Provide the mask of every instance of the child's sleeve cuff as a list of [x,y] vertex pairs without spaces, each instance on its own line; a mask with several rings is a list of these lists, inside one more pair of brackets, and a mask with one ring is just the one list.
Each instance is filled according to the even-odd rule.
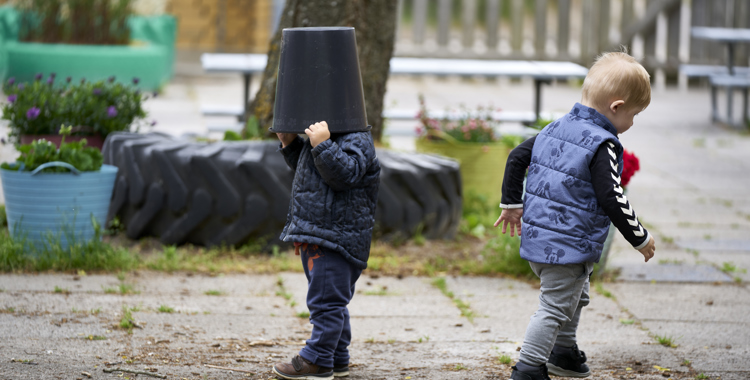
[[647,246],[651,239],[650,234],[647,230],[646,237],[646,239],[639,245],[633,247],[637,250],[639,250]]
[[505,209],[510,209],[523,208],[523,204],[506,204],[500,203],[499,206],[500,208]]

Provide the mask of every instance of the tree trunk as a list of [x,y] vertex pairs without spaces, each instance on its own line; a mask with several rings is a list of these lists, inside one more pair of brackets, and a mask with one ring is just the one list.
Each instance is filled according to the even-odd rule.
[[250,105],[249,112],[257,118],[261,129],[266,130],[272,126],[282,29],[294,27],[337,26],[350,26],[355,28],[360,68],[362,79],[368,122],[372,127],[373,138],[377,141],[381,140],[383,127],[382,110],[389,70],[389,63],[393,53],[396,22],[397,0],[287,0],[278,28],[270,44],[268,55],[268,63],[261,82],[261,86]]

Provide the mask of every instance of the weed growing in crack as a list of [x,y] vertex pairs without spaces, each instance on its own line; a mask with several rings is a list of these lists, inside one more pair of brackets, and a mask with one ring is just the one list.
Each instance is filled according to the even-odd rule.
[[65,288],[60,288],[59,286],[55,286],[53,292],[57,294],[63,294],[67,295],[71,293],[69,289]]
[[161,313],[172,313],[175,311],[174,308],[164,305],[160,305],[157,311]]
[[299,312],[295,315],[299,318],[309,318],[310,316],[310,315],[309,311],[302,311],[300,312]]
[[595,291],[601,295],[607,298],[613,299],[614,300],[616,299],[612,293],[603,288],[603,287],[600,283],[596,283],[595,286]]
[[136,325],[134,320],[132,314],[131,308],[128,308],[126,304],[122,306],[123,315],[119,323],[119,327],[123,329],[127,330],[128,334],[132,334],[132,330]]
[[512,360],[510,356],[506,354],[500,354],[497,359],[500,364],[504,364],[507,365],[511,364]]
[[668,347],[673,348],[677,347],[677,346],[676,342],[675,344],[676,338],[669,336],[665,334],[666,335],[655,335],[654,337],[657,342],[662,345]]
[[447,285],[446,281],[444,277],[440,277],[432,280],[431,284],[436,288],[441,291],[442,294],[451,299],[456,306],[460,311],[462,316],[466,317],[473,324],[473,320],[476,315],[474,311],[472,311],[468,302],[466,302],[455,296],[453,292],[449,291]]

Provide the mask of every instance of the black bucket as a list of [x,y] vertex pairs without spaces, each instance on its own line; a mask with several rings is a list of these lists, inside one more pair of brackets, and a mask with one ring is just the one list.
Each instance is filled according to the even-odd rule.
[[370,129],[367,123],[363,91],[356,46],[355,30],[351,27],[312,27],[308,28],[291,28],[283,29],[277,84],[273,126],[270,131],[280,133],[303,133],[308,126],[319,121],[326,121],[331,132],[338,133],[365,131]]

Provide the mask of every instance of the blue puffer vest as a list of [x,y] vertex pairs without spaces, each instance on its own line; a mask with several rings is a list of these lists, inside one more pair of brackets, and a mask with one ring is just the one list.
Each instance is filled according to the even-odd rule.
[[358,268],[366,269],[368,260],[374,224],[374,218],[378,195],[380,167],[370,131],[333,135],[313,149],[309,141],[298,136],[290,145],[281,150],[287,163],[295,172],[287,222],[279,238],[286,242],[310,243],[333,250],[341,254]]
[[534,143],[524,199],[523,232],[520,251],[521,257],[531,262],[555,264],[571,264],[589,262],[598,262],[610,227],[610,220],[599,205],[594,192],[589,166],[594,155],[602,144],[614,144],[612,151],[617,152],[618,172],[622,171],[622,146],[618,139],[616,130],[609,120],[594,109],[577,103],[568,114],[545,127],[538,135]]

